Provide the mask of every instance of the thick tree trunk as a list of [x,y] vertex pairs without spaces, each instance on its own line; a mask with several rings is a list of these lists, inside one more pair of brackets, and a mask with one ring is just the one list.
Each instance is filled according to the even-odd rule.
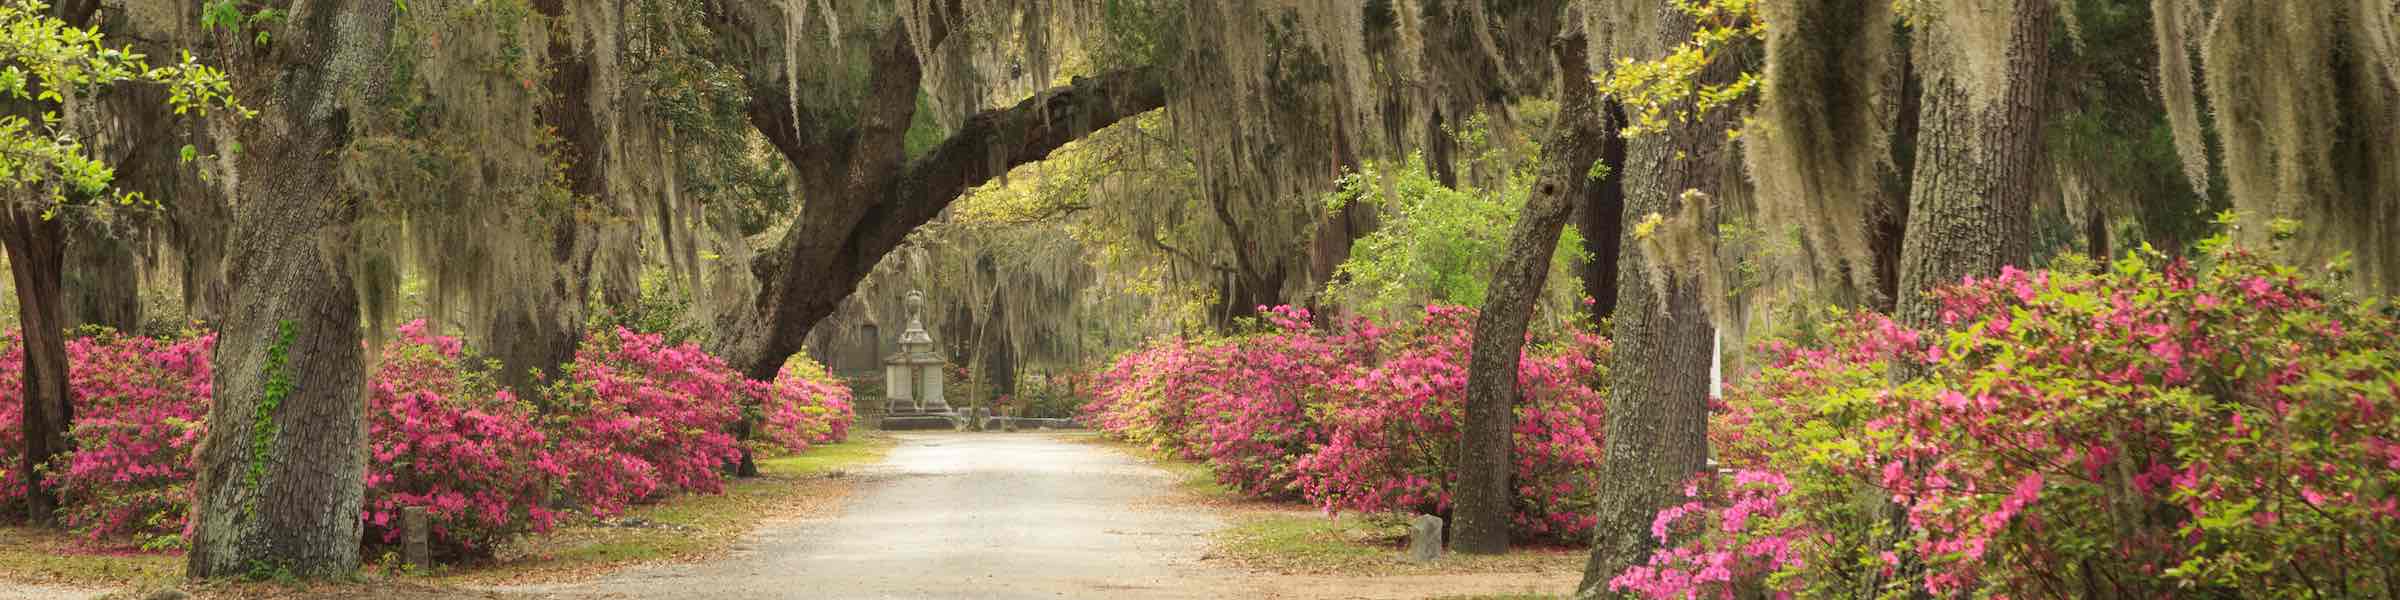
[[[1607,582],[1629,566],[1645,563],[1658,542],[1649,533],[1656,511],[1679,499],[1683,484],[1707,467],[1706,427],[1714,333],[1698,281],[1682,276],[1670,277],[1665,288],[1654,288],[1645,265],[1656,257],[1625,251],[1620,256],[1610,403],[1594,543],[1577,595],[1578,599],[1605,596]],[[1625,220],[1638,221],[1652,214],[1676,214],[1687,189],[1718,195],[1730,149],[1726,133],[1736,110],[1722,107],[1628,143]],[[1690,18],[1671,8],[1657,17],[1659,40],[1671,42],[1690,38],[1694,28]],[[1706,68],[1702,75],[1712,81],[1728,81],[1745,66],[1728,54]],[[1621,244],[1634,244],[1631,230],[1621,233]],[[1713,214],[1710,223],[1698,224],[1702,231],[1714,231]]]
[[[2030,257],[2032,206],[2037,190],[2037,160],[2043,128],[2039,113],[2047,85],[2049,40],[2056,8],[2050,0],[2020,0],[2014,13],[1982,16],[2009,21],[2003,24],[1976,24],[1972,27],[2006,28],[2010,32],[2001,48],[1957,47],[1960,38],[1920,27],[1913,41],[1913,66],[1921,71],[1921,90],[1907,214],[1900,256],[1895,316],[1903,323],[1926,331],[1942,327],[1929,292],[1971,276],[1995,276],[2004,265],[2024,265]],[[2003,81],[1976,81],[1974,71],[1951,57],[1969,54],[1997,55],[2006,61]],[[1861,594],[1881,594],[1894,580],[1907,581],[1922,576],[1922,564],[1905,554],[1898,574],[1871,574]],[[1896,503],[1886,503],[1881,509],[1895,532],[1907,530],[1906,512]],[[1917,368],[1906,362],[1893,362],[1890,377],[1897,382],[1918,376]]]
[[63,283],[66,320],[64,328],[71,329],[85,325],[103,326],[123,332],[137,332],[143,322],[138,258],[127,240],[111,238],[98,231],[86,230],[73,234],[77,239],[66,248],[66,262],[73,266]]
[[[18,203],[5,212],[6,223],[0,223],[0,242],[5,244],[17,297],[23,349],[22,408],[21,426],[24,444],[19,460],[22,468],[31,469],[47,464],[70,449],[71,443],[67,436],[74,416],[68,383],[68,363],[64,342],[65,321],[61,288],[66,233],[60,221],[44,218],[29,204]],[[27,517],[30,523],[49,524],[57,507],[57,498],[42,486],[38,477],[25,477]]]
[[1595,324],[1614,315],[1618,299],[1618,270],[1622,249],[1622,225],[1624,213],[1624,174],[1626,155],[1626,142],[1620,133],[1621,125],[1626,122],[1620,104],[1608,100],[1604,105],[1607,119],[1601,133],[1604,137],[1600,161],[1608,170],[1608,177],[1589,186],[1577,208],[1577,225],[1583,237],[1583,250],[1588,256],[1580,266],[1584,295],[1593,301],[1587,312]]
[[1519,398],[1518,368],[1533,307],[1543,289],[1562,229],[1593,183],[1588,175],[1591,164],[1601,159],[1608,138],[1589,79],[1584,39],[1579,31],[1552,43],[1564,83],[1559,114],[1544,145],[1538,176],[1512,231],[1508,248],[1495,270],[1474,330],[1467,383],[1467,398],[1454,497],[1452,549],[1461,553],[1492,554],[1506,551],[1514,501],[1513,410]]
[[351,103],[376,98],[392,30],[394,3],[385,0],[296,3],[275,48],[260,60],[236,67],[238,90],[247,98],[265,100],[259,118],[241,126],[242,203],[238,207],[230,273],[233,297],[215,352],[216,393],[201,451],[187,573],[195,577],[289,574],[307,577],[341,577],[359,566],[366,430],[360,309],[346,255],[356,243],[351,230],[360,204],[343,192],[335,163],[353,128],[349,115],[365,111]]
[[[1921,28],[1913,43],[1924,86],[1906,228],[1901,249],[1897,317],[1916,327],[1936,327],[1935,307],[1925,292],[1958,282],[1965,277],[1995,275],[2003,265],[2024,265],[2030,255],[2031,208],[2036,191],[2036,160],[2043,129],[2039,114],[2047,84],[2049,40],[2056,9],[2049,0],[2020,0],[2016,13],[1985,18],[2010,19],[2006,48],[1959,48],[1960,39]],[[1943,57],[1968,53],[2005,53],[2005,82],[1976,82],[1970,68]],[[1978,86],[1997,86],[1980,95],[1974,92]]]

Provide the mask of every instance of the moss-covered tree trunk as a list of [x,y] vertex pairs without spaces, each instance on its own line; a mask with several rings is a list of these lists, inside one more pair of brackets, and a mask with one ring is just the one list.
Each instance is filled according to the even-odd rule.
[[[1615,127],[1603,129],[1604,140],[1600,163],[1605,166],[1610,176],[1589,186],[1576,210],[1576,223],[1583,237],[1583,251],[1587,256],[1580,266],[1584,295],[1593,301],[1586,311],[1594,322],[1611,317],[1616,307],[1618,292],[1618,270],[1622,248],[1622,224],[1624,212],[1624,172],[1626,156],[1626,141]],[[1622,107],[1610,100],[1604,104],[1609,123],[1623,123]]]
[[[548,255],[552,268],[549,282],[494,309],[485,346],[503,366],[501,381],[525,397],[533,393],[539,379],[556,380],[564,364],[571,362],[579,345],[595,274],[595,258],[600,235],[598,222],[567,211],[551,218]],[[568,19],[602,17],[587,11],[572,11],[569,0],[534,0],[532,8],[555,24],[545,51],[550,69],[546,100],[538,109],[544,124],[556,134],[564,184],[577,201],[605,207],[611,202],[605,172],[608,146],[593,95],[596,88],[592,52],[601,51],[594,42],[579,50],[577,27],[568,24]]]
[[359,203],[340,183],[336,163],[354,128],[353,115],[363,114],[380,92],[395,7],[389,0],[344,0],[295,3],[271,50],[251,50],[249,44],[230,44],[238,89],[262,114],[239,127],[242,202],[237,206],[230,269],[232,301],[215,348],[216,393],[201,451],[187,573],[196,577],[251,575],[345,576],[359,566],[366,430],[360,305],[348,264]]
[[66,322],[64,327],[73,328],[85,325],[103,326],[126,332],[137,331],[142,323],[139,259],[128,241],[112,237],[95,229],[83,229],[70,234],[77,238],[65,248],[66,263],[72,265],[63,284]]
[[[1684,483],[1706,467],[1709,451],[1705,433],[1715,330],[1704,308],[1701,282],[1677,273],[1664,278],[1664,288],[1646,275],[1654,258],[1641,252],[1621,252],[1618,270],[1618,299],[1614,316],[1611,394],[1593,548],[1576,597],[1603,597],[1607,582],[1630,565],[1643,564],[1656,546],[1649,527],[1657,510],[1678,499]],[[1734,119],[1733,110],[1720,108],[1629,141],[1625,170],[1625,220],[1636,223],[1654,214],[1675,215],[1680,209],[1685,191],[1693,190],[1718,196],[1732,149],[1726,134]],[[1670,43],[1691,38],[1695,28],[1690,18],[1669,7],[1652,20],[1658,27],[1655,39]],[[1701,73],[1707,81],[1729,81],[1745,68],[1738,56],[1721,56]],[[1632,247],[1636,241],[1630,228],[1621,234],[1620,243]],[[1699,231],[1715,231],[1714,214],[1707,223],[1695,224]]]
[[[23,357],[21,431],[24,441],[19,464],[31,470],[64,454],[72,445],[67,436],[74,416],[68,383],[68,363],[64,342],[65,318],[61,285],[66,238],[61,221],[44,218],[37,207],[47,199],[12,199],[0,225],[0,245],[5,245],[17,298]],[[26,516],[31,523],[49,524],[57,507],[57,498],[42,487],[39,477],[24,477]]]
[[1593,182],[1588,173],[1605,149],[1607,136],[1590,78],[1583,35],[1576,31],[1554,42],[1553,52],[1561,70],[1563,83],[1557,119],[1543,144],[1538,175],[1513,228],[1505,254],[1496,267],[1474,329],[1466,388],[1467,397],[1454,496],[1452,549],[1461,553],[1492,554],[1506,551],[1515,491],[1511,481],[1513,470],[1513,408],[1519,398],[1518,368],[1533,307],[1543,289],[1562,229]]
[[[1923,83],[1910,194],[1900,259],[1897,316],[1905,323],[1923,328],[1938,325],[1928,290],[1958,282],[1965,277],[1995,275],[2003,265],[2025,265],[2031,251],[2031,208],[2037,191],[2037,157],[2044,129],[2039,113],[2047,85],[2049,41],[2057,10],[2050,0],[2019,0],[2015,11],[1974,18],[2001,22],[1953,24],[2009,32],[2001,48],[1976,47],[1939,27],[1921,26],[1912,44]],[[1971,68],[1970,55],[2005,61],[1999,81]]]

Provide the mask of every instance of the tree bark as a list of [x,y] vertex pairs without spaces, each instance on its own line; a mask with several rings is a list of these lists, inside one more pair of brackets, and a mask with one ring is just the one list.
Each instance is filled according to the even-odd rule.
[[[1925,294],[1932,289],[1953,284],[1970,275],[1995,275],[2003,265],[2023,265],[2029,259],[2031,208],[2036,192],[2036,158],[2043,129],[2039,114],[2047,85],[2049,40],[2056,9],[2050,0],[2021,0],[2016,13],[1991,17],[2012,20],[2006,48],[1955,48],[1960,40],[1939,34],[1918,35],[1913,41],[1923,86],[1912,186],[1900,258],[1897,315],[1904,324],[1920,327],[1938,326],[1934,304]],[[1987,100],[1970,93],[1973,73],[1943,57],[1947,54],[2005,51],[2006,80]]]
[[[65,321],[61,289],[66,234],[60,220],[43,218],[34,203],[48,200],[22,199],[11,202],[0,228],[0,243],[5,245],[17,297],[23,349],[22,410],[21,424],[24,444],[19,460],[22,469],[35,469],[64,454],[71,446],[68,434],[74,416],[68,381],[68,363],[64,342]],[[59,500],[40,484],[40,477],[25,477],[27,517],[30,523],[50,525]]]
[[1627,148],[1619,129],[1626,121],[1620,105],[1612,100],[1605,103],[1607,120],[1602,128],[1603,148],[1600,161],[1608,170],[1609,176],[1588,187],[1577,209],[1577,224],[1583,239],[1583,250],[1587,255],[1580,268],[1584,293],[1592,302],[1587,312],[1595,324],[1614,315],[1618,299],[1618,268],[1622,251],[1622,225],[1624,213],[1624,173]]
[[350,230],[360,208],[356,195],[343,190],[335,165],[353,130],[350,118],[381,92],[395,6],[388,0],[295,2],[272,50],[249,50],[249,44],[230,44],[235,80],[242,97],[262,100],[260,117],[239,127],[244,149],[238,158],[243,174],[230,269],[233,299],[216,348],[217,391],[202,444],[187,574],[194,577],[293,575],[308,577],[344,577],[359,566],[365,447],[361,313],[347,260],[356,242]]
[[[1645,563],[1658,542],[1649,534],[1655,512],[1680,498],[1681,485],[1706,468],[1709,453],[1706,434],[1714,329],[1704,309],[1699,281],[1673,275],[1663,288],[1654,288],[1645,264],[1654,258],[1639,252],[1622,252],[1619,265],[1618,302],[1614,316],[1611,395],[1601,480],[1606,483],[1598,498],[1594,546],[1576,597],[1589,599],[1606,595],[1606,583],[1629,566]],[[1675,214],[1687,189],[1718,195],[1730,149],[1726,134],[1737,110],[1723,107],[1630,141],[1626,165],[1625,220],[1638,221],[1652,214]],[[1690,38],[1695,29],[1691,18],[1669,7],[1657,17],[1659,47]],[[1704,69],[1702,77],[1710,81],[1729,81],[1744,68],[1738,53],[1729,52]],[[1620,243],[1630,247],[1635,241],[1630,230],[1621,234]],[[1715,231],[1714,215],[1700,228]]]
[[[581,339],[592,285],[599,232],[596,222],[578,217],[575,211],[565,211],[551,223],[549,252],[554,274],[543,294],[519,299],[498,308],[491,317],[490,339],[483,342],[503,366],[501,381],[523,397],[535,393],[539,381],[556,381],[564,364],[571,362]],[[545,125],[556,133],[564,183],[579,204],[611,205],[604,168],[607,149],[605,130],[591,101],[595,86],[590,55],[577,51],[576,31],[552,31],[546,51],[551,73],[546,86],[550,94],[539,110]],[[555,22],[576,17],[597,19],[597,15],[570,15],[567,0],[535,0],[534,11]]]
[[1559,113],[1545,143],[1539,174],[1512,230],[1507,252],[1495,268],[1485,302],[1477,318],[1469,360],[1467,398],[1454,498],[1452,549],[1465,554],[1494,554],[1506,551],[1515,493],[1511,480],[1513,469],[1513,409],[1519,398],[1518,368],[1533,307],[1543,289],[1562,229],[1592,184],[1589,167],[1601,158],[1608,139],[1591,84],[1583,34],[1575,31],[1552,43],[1563,81]]
[[[2037,158],[2044,128],[2039,116],[2047,86],[2050,33],[2056,9],[2050,0],[2020,0],[2014,13],[1982,17],[2009,20],[2005,48],[1952,47],[1961,40],[1920,26],[1912,43],[1912,65],[1920,71],[1922,84],[1905,229],[1902,236],[1895,315],[1900,322],[1921,330],[1941,329],[1936,304],[1927,293],[1970,276],[1995,276],[2005,265],[2024,265],[2030,256],[2032,205],[2037,192]],[[2001,54],[2006,63],[2003,82],[1980,82],[2001,87],[1978,97],[1972,70],[1944,56],[1965,53]],[[1893,580],[1908,581],[1922,576],[1922,562],[1904,553],[1898,573],[1888,576],[1876,572],[1865,579],[1864,595],[1882,594]],[[1896,503],[1885,502],[1881,509],[1895,532],[1907,531],[1906,511]],[[1890,379],[1901,382],[1919,375],[1919,368],[1904,360],[1891,364]]]

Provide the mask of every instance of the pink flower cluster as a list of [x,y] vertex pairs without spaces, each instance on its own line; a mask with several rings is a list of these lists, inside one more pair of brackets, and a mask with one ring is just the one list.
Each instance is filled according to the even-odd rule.
[[826,374],[822,367],[804,358],[796,358],[780,372],[775,380],[756,389],[764,416],[764,437],[788,451],[799,452],[817,444],[836,443],[846,440],[854,418],[852,393],[846,384]]
[[[517,399],[467,356],[460,339],[433,334],[422,321],[402,325],[380,356],[369,383],[369,463],[364,521],[370,546],[395,542],[402,508],[427,507],[440,554],[451,557],[484,555],[509,535],[549,529],[569,512],[562,501],[595,515],[614,515],[632,504],[679,492],[711,493],[723,489],[721,467],[739,455],[730,430],[746,406],[763,411],[769,439],[793,451],[844,439],[852,419],[849,390],[814,366],[796,364],[770,383],[747,380],[693,344],[667,345],[660,336],[621,330],[588,336],[567,376],[546,386],[538,404]],[[170,340],[110,335],[70,340],[70,387],[76,401],[75,451],[44,469],[44,482],[63,496],[65,521],[95,545],[168,549],[182,544],[194,473],[194,454],[212,397],[210,363],[214,335],[201,334]],[[21,451],[21,345],[14,331],[0,339],[0,485],[0,505],[20,501],[27,469],[15,464]]]
[[396,338],[380,352],[380,364],[370,385],[368,425],[370,459],[366,477],[365,536],[370,545],[396,544],[400,538],[400,514],[405,507],[424,507],[431,518],[431,537],[443,556],[488,556],[495,542],[525,531],[548,531],[561,516],[547,504],[549,491],[570,475],[554,453],[532,407],[505,390],[496,389],[484,374],[461,369],[462,344],[455,338],[430,334],[422,320],[399,326]]
[[[1721,460],[1739,469],[1788,478],[1774,518],[1675,537],[1652,563],[1619,577],[1621,588],[1655,598],[1713,596],[1768,589],[1805,596],[1854,594],[1872,580],[1942,596],[2053,597],[2106,588],[2116,596],[2380,597],[2400,592],[2400,519],[2400,353],[2392,345],[2400,326],[2378,307],[2240,249],[2220,249],[2201,268],[2128,259],[2104,274],[2011,271],[1937,292],[1944,330],[1921,333],[1869,314],[1837,323],[1818,345],[1769,344],[1776,366],[1730,391],[1713,432]],[[1711,564],[1691,557],[1779,539],[1792,552],[1721,578],[1699,576]],[[1894,386],[1886,373],[1897,362],[1923,374]],[[1733,497],[1705,497],[1701,511],[1728,510]]]
[[[1200,342],[1172,339],[1127,354],[1094,378],[1093,401],[1084,408],[1084,420],[1112,434],[1207,463],[1221,482],[1254,498],[1303,499],[1328,511],[1449,513],[1453,474],[1449,468],[1458,442],[1473,311],[1435,305],[1417,322],[1390,328],[1359,320],[1318,329],[1304,310],[1287,306],[1265,311],[1273,328],[1247,336]],[[1581,543],[1592,525],[1591,504],[1604,424],[1606,340],[1579,332],[1559,343],[1529,349],[1518,373],[1523,395],[1516,409],[1516,482],[1519,493],[1513,524],[1520,538]]]
[[[46,468],[44,483],[62,497],[62,523],[90,541],[131,538],[137,545],[154,548],[176,546],[186,525],[184,515],[194,471],[192,450],[200,438],[211,391],[210,356],[215,336],[203,335],[167,340],[111,335],[71,339],[67,345],[70,367],[69,386],[77,411],[70,438],[79,449]],[[7,376],[0,376],[0,403],[6,403],[9,461],[16,461],[22,432],[14,417],[21,408],[21,347],[14,332],[8,336]],[[21,480],[11,479],[1,496],[22,497]]]
[[560,383],[553,387],[543,409],[558,435],[557,458],[573,476],[566,481],[568,495],[596,515],[620,514],[628,505],[671,493],[690,492],[715,493],[722,490],[722,467],[740,457],[740,449],[731,431],[752,383],[694,344],[668,345],[661,336],[619,328],[612,333],[591,333]]

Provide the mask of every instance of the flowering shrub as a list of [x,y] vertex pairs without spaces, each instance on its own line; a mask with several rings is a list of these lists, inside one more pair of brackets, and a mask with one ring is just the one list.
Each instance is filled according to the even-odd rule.
[[[45,483],[61,495],[63,524],[93,544],[129,539],[143,548],[158,549],[179,546],[185,527],[195,463],[194,447],[200,439],[213,385],[210,368],[213,333],[165,340],[109,334],[69,340],[69,385],[78,412],[69,435],[77,450],[65,456],[45,475]],[[21,404],[14,396],[22,390],[12,389],[4,403]]]
[[[1429,307],[1421,322],[1396,339],[1390,358],[1336,379],[1324,443],[1300,460],[1300,478],[1308,499],[1328,511],[1449,513],[1456,476],[1452,467],[1461,434],[1474,312],[1464,307]],[[1512,514],[1512,535],[1517,539],[1583,544],[1595,520],[1592,511],[1605,424],[1604,364],[1607,359],[1607,341],[1577,332],[1569,343],[1547,348],[1528,348],[1518,371],[1521,392],[1513,428],[1516,496]]]
[[[1272,328],[1262,333],[1205,342],[1170,340],[1128,353],[1093,379],[1093,401],[1085,407],[1084,420],[1113,435],[1206,463],[1221,483],[1256,498],[1301,498],[1331,511],[1447,513],[1461,416],[1472,310],[1431,306],[1422,320],[1395,331],[1361,320],[1318,329],[1304,310],[1282,307],[1264,311]],[[1519,372],[1525,387],[1515,431],[1520,495],[1513,524],[1526,539],[1580,542],[1591,525],[1590,505],[1603,425],[1605,340],[1579,333],[1569,344],[1530,350]]]
[[443,556],[488,556],[496,542],[525,531],[547,531],[559,516],[546,506],[550,491],[569,474],[557,460],[528,405],[492,385],[487,375],[463,364],[459,339],[429,334],[422,320],[397,327],[395,339],[383,349],[370,386],[368,425],[370,458],[366,475],[365,538],[370,545],[395,544],[400,540],[400,512],[407,507],[425,507],[429,515],[432,541]]
[[[406,507],[426,507],[432,517],[432,535],[442,556],[487,556],[496,542],[520,532],[548,530],[562,515],[551,504],[557,490],[598,515],[615,514],[630,504],[673,492],[721,490],[718,467],[739,454],[728,428],[745,399],[764,399],[769,432],[792,449],[845,440],[852,417],[848,389],[811,365],[796,363],[772,384],[748,381],[691,344],[668,346],[660,336],[621,331],[590,336],[563,379],[546,390],[547,415],[494,385],[486,371],[469,364],[459,339],[431,334],[422,320],[401,326],[370,376],[365,521],[368,545],[397,542],[399,513]],[[195,453],[212,396],[211,333],[165,340],[109,334],[69,341],[70,385],[77,411],[72,436],[76,449],[45,470],[45,484],[61,494],[65,523],[94,544],[132,543],[152,550],[179,546],[185,536]],[[21,450],[21,345],[15,332],[0,333],[0,485],[0,506],[20,502],[28,470],[16,464]]]
[[29,467],[20,464],[24,454],[23,420],[23,345],[20,331],[11,329],[0,334],[0,519],[25,513],[17,506],[24,501],[26,482],[32,471]]
[[[1778,360],[1756,381],[1733,388],[1716,426],[1721,459],[1740,470],[1732,489],[1775,478],[1789,491],[1768,497],[1703,493],[1659,518],[1669,525],[1695,515],[1721,523],[1707,530],[1654,530],[1669,548],[1611,582],[1618,589],[1663,599],[1770,589],[1806,597],[1852,595],[1880,580],[1886,593],[1918,588],[1937,596],[2296,597],[2383,597],[2394,593],[2400,546],[2400,358],[2390,345],[2400,328],[2390,316],[2246,251],[2213,245],[2207,266],[2128,259],[2103,274],[2006,272],[1937,292],[1944,333],[1919,333],[1870,314],[1841,323],[1821,346],[1770,345]],[[1925,374],[1895,387],[1883,381],[1891,360],[1920,364]]]
[[845,441],[854,418],[851,390],[843,383],[827,374],[823,367],[803,357],[796,358],[782,369],[775,380],[757,390],[764,415],[764,432],[767,439],[792,452],[802,451],[815,444]]
[[629,504],[676,492],[719,493],[723,483],[719,467],[741,456],[739,446],[727,429],[740,417],[740,402],[754,384],[693,344],[668,345],[661,336],[618,328],[612,333],[588,334],[567,374],[549,389],[546,415],[549,433],[556,441],[555,457],[568,471],[567,493],[595,515],[617,515]]

